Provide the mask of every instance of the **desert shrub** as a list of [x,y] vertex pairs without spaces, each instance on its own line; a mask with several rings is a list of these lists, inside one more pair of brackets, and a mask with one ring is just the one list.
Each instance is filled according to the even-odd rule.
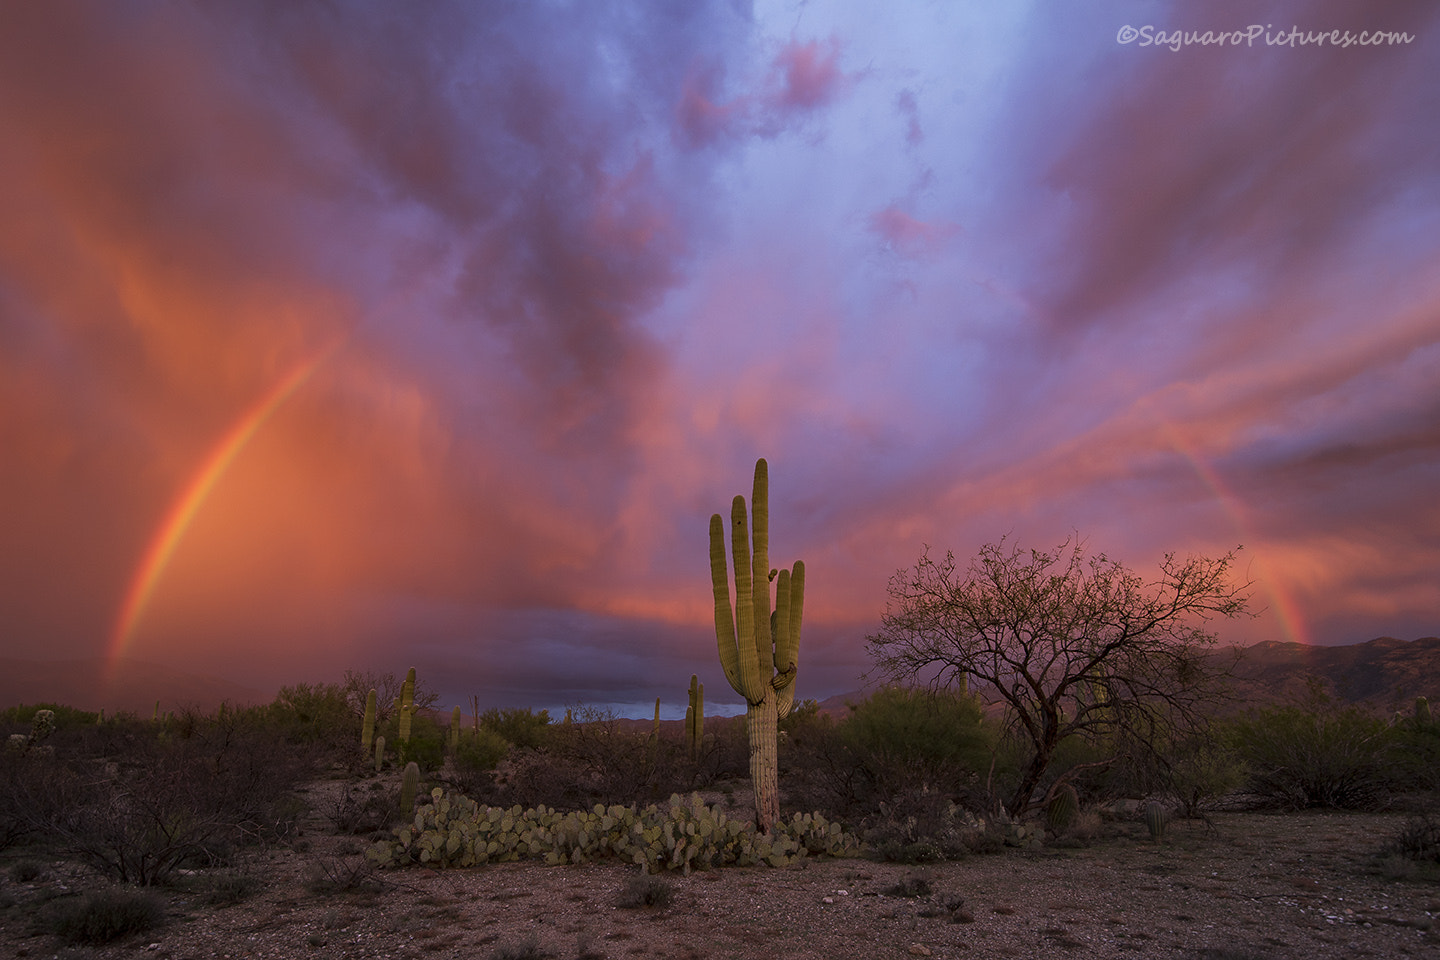
[[[184,738],[167,728],[98,733],[106,724],[57,738],[55,754],[47,759],[29,757],[0,759],[0,830],[18,827],[63,855],[85,861],[117,881],[145,885],[162,882],[179,866],[204,867],[225,863],[238,845],[287,839],[302,809],[294,788],[313,771],[313,753],[288,745],[273,727],[240,724],[233,715],[195,719]],[[112,752],[94,755],[96,744],[108,747]]]
[[686,762],[683,745],[674,739],[652,737],[649,732],[605,712],[582,708],[575,711],[576,722],[557,726],[548,733],[544,749],[513,749],[502,763],[492,785],[475,784],[475,798],[497,805],[544,805],[568,810],[587,809],[596,803],[609,804],[647,803],[690,788],[692,769]]
[[360,720],[355,716],[343,687],[337,684],[303,683],[282,687],[269,709],[271,717],[282,728],[288,739],[300,742],[315,742],[338,746],[352,744],[358,741],[360,733]]
[[502,736],[488,727],[477,730],[461,732],[453,760],[457,768],[467,772],[483,772],[493,770],[509,751],[510,745]]
[[374,865],[362,857],[342,858],[322,858],[312,863],[306,878],[306,891],[318,896],[357,893],[376,893],[384,886],[377,877]]
[[231,870],[223,870],[200,874],[194,883],[198,901],[203,904],[211,906],[231,906],[245,901],[263,888],[260,878],[252,874]]
[[373,782],[364,787],[356,784],[347,784],[329,800],[322,812],[340,834],[365,835],[382,831],[396,822],[399,816],[399,793],[397,789],[386,789],[378,783]]
[[929,877],[922,874],[907,874],[884,891],[884,895],[909,898],[928,897],[934,892]]
[[852,708],[850,714],[838,723],[823,714],[802,717],[788,729],[780,751],[787,805],[824,810],[837,816],[856,818],[874,815],[883,808],[905,809],[902,818],[930,819],[956,801],[973,808],[985,807],[985,776],[989,773],[997,742],[997,733],[985,723],[979,703],[967,695],[887,686]]
[[148,892],[123,889],[90,892],[80,897],[52,901],[44,920],[44,927],[51,933],[67,942],[75,944],[105,944],[133,934],[149,930],[158,925],[163,916],[163,907],[159,898]]
[[428,713],[418,713],[412,717],[410,739],[402,743],[398,738],[398,721],[392,721],[393,731],[387,733],[387,742],[394,745],[398,765],[402,767],[410,762],[415,762],[422,772],[432,772],[439,769],[444,763],[446,732]]
[[1406,717],[1395,724],[1392,731],[1393,743],[1392,759],[1395,784],[1398,789],[1425,792],[1440,792],[1440,721],[1431,720],[1426,723],[1412,716]]
[[480,727],[497,733],[514,747],[526,749],[539,749],[546,746],[553,730],[548,712],[543,709],[537,713],[528,708],[490,708],[481,713],[478,721]]
[[672,902],[674,894],[673,886],[669,881],[657,875],[643,874],[630,878],[618,896],[616,902],[618,906],[625,908],[634,908],[649,907],[664,908]]
[[1176,739],[1161,753],[1166,761],[1161,777],[1164,788],[1179,801],[1181,815],[1192,818],[1200,815],[1205,807],[1235,791],[1246,782],[1247,771],[1239,753],[1212,731],[1208,730],[1190,736]]
[[46,709],[52,711],[54,728],[58,731],[97,724],[99,714],[56,703],[45,702],[30,705],[22,704],[0,711],[0,729],[7,733],[28,733],[35,715],[39,710]]
[[44,868],[38,863],[32,860],[22,860],[12,864],[8,872],[12,880],[23,883],[30,882],[43,878],[45,874]]
[[491,954],[491,960],[547,960],[551,955],[541,948],[538,938],[533,934],[517,942],[498,945]]
[[878,812],[865,819],[864,841],[875,857],[884,861],[917,864],[959,860],[973,853],[995,852],[1003,846],[1004,839],[995,826],[980,820],[937,794],[909,794],[894,803],[883,804]]
[[1440,818],[1426,811],[1410,818],[1398,829],[1385,846],[1383,852],[1399,856],[1409,860],[1440,864]]
[[1382,804],[1394,779],[1392,731],[1383,721],[1355,707],[1342,706],[1313,688],[1305,705],[1255,709],[1230,723],[1229,739],[1248,769],[1247,790],[1290,808],[1324,807],[1372,810]]
[[869,698],[853,707],[843,726],[848,739],[878,768],[908,783],[916,781],[939,783],[953,780],[957,775],[984,769],[988,764],[994,739],[983,723],[983,712],[978,699],[950,692],[888,686],[876,691]]

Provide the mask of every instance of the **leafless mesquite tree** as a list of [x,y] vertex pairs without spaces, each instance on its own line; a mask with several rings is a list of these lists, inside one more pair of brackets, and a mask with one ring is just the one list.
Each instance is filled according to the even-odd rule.
[[1014,816],[1028,807],[1061,742],[1075,736],[1111,746],[1113,757],[1135,749],[1153,751],[1162,737],[1200,721],[1199,708],[1218,693],[1214,681],[1224,670],[1209,653],[1218,638],[1205,628],[1214,618],[1246,615],[1251,583],[1233,581],[1234,551],[1218,558],[1165,556],[1156,579],[1148,582],[1105,554],[1088,555],[1083,540],[1073,536],[1053,551],[1024,550],[1004,542],[985,545],[965,570],[958,569],[952,552],[937,562],[927,549],[913,568],[899,571],[889,583],[889,598],[880,631],[867,639],[876,673],[894,681],[958,686],[1003,702],[1029,750],[1019,782],[1004,806]]
[[[368,690],[373,689],[377,690],[376,723],[382,726],[391,717],[395,703],[400,697],[405,677],[389,672],[383,674],[372,671],[346,670],[341,685],[345,692],[347,701],[358,716],[363,717]],[[439,694],[429,689],[424,678],[419,677],[413,696],[416,709],[432,709],[439,699]]]

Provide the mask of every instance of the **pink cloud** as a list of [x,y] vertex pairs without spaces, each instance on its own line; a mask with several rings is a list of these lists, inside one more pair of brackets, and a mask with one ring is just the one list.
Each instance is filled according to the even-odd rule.
[[960,232],[960,227],[956,224],[943,221],[931,222],[919,220],[895,206],[891,205],[871,215],[868,223],[869,229],[879,237],[887,247],[908,258],[923,259],[938,253],[945,243]]

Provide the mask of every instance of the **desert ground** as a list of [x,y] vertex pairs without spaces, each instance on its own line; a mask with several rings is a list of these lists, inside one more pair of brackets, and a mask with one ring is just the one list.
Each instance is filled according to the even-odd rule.
[[910,865],[859,859],[807,860],[786,868],[750,867],[642,879],[633,867],[610,864],[553,867],[521,862],[461,870],[371,870],[362,856],[369,839],[338,834],[322,813],[338,784],[321,781],[309,787],[310,810],[302,834],[288,846],[252,851],[221,872],[198,871],[159,891],[165,920],[155,929],[101,947],[65,946],[34,922],[50,904],[106,883],[74,864],[26,861],[24,849],[7,851],[0,869],[0,957],[76,960],[254,958],[489,960],[667,958],[690,960],[906,957],[1103,957],[1239,960],[1270,958],[1440,957],[1440,883],[1416,874],[1412,863],[1383,855],[1384,843],[1406,824],[1407,814],[1218,812],[1205,821],[1175,821],[1157,845],[1136,817],[1106,817],[1092,838],[1029,850],[1009,848],[944,864]]

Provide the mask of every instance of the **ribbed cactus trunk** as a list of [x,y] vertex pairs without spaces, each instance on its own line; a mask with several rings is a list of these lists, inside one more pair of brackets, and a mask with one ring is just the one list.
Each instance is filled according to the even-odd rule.
[[[753,518],[748,526],[744,496],[736,496],[732,503],[730,531],[735,584],[735,607],[731,609],[723,517],[716,513],[710,520],[710,554],[718,652],[728,683],[746,699],[751,774],[755,795],[757,827],[768,834],[779,819],[777,723],[788,713],[793,703],[804,594],[804,563],[797,560],[792,570],[770,571],[768,551],[768,465],[763,458],[756,463],[752,496]],[[770,579],[776,578],[775,610],[771,611]]]

